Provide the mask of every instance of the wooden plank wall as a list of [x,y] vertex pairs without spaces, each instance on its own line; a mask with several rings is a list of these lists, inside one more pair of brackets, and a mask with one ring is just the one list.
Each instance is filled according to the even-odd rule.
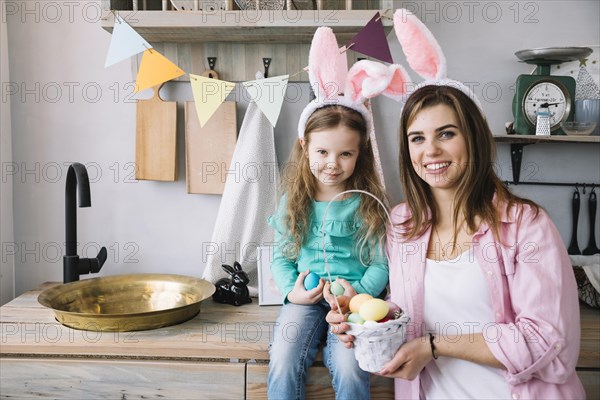
[[[186,72],[187,73],[175,80],[189,82],[189,74],[201,75],[204,71],[209,69],[207,57],[217,57],[215,69],[219,75],[219,79],[234,82],[254,81],[257,70],[264,72],[263,58],[272,58],[269,70],[269,77],[290,74],[290,82],[308,82],[308,74],[302,70],[308,63],[309,44],[265,44],[223,43],[164,43],[151,43],[154,48]],[[132,58],[132,79],[135,80],[141,60],[141,54]],[[346,52],[349,66],[364,56],[351,50]]]

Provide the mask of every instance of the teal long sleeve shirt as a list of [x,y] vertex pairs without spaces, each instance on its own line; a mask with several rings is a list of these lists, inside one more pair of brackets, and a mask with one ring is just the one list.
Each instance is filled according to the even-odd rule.
[[[327,219],[324,224],[326,249],[329,269],[333,280],[339,277],[349,281],[358,293],[367,293],[373,296],[377,296],[382,293],[386,286],[389,278],[388,263],[383,244],[376,249],[369,249],[372,258],[370,264],[365,266],[358,255],[358,251],[356,233],[361,225],[361,221],[357,216],[358,209],[361,201],[359,195],[355,194],[348,198],[340,201],[332,202],[327,212]],[[299,273],[308,270],[317,274],[321,277],[327,279],[327,273],[324,260],[322,229],[324,212],[330,202],[312,202],[312,208],[309,218],[309,225],[304,243],[296,260],[289,260],[282,251],[291,239],[284,222],[284,217],[286,210],[286,195],[281,199],[277,213],[269,217],[269,223],[275,230],[275,243],[271,271],[275,282],[282,293],[283,301],[287,303],[287,296],[293,288]]]

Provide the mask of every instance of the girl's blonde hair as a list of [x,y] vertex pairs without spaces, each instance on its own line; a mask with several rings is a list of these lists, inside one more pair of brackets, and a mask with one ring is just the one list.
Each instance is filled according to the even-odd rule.
[[[476,217],[489,224],[495,235],[499,240],[500,215],[493,200],[495,195],[497,204],[506,203],[506,211],[513,205],[529,204],[537,213],[540,207],[532,201],[518,197],[511,193],[496,174],[493,168],[496,154],[496,148],[493,136],[484,115],[474,101],[459,89],[449,86],[428,85],[416,90],[408,99],[403,109],[400,122],[400,157],[399,161],[401,181],[406,199],[412,214],[411,219],[403,223],[406,238],[412,238],[422,233],[437,221],[437,212],[429,186],[414,170],[410,156],[407,129],[415,119],[418,113],[427,108],[442,104],[451,108],[455,114],[466,142],[468,158],[467,164],[458,186],[454,207],[453,223],[454,229],[453,241],[455,244],[458,233],[458,221],[463,213],[469,231],[476,232]],[[427,215],[431,211],[431,219]]]
[[[317,188],[316,179],[311,171],[306,150],[302,146],[300,140],[296,140],[282,176],[282,189],[287,198],[284,222],[286,229],[290,236],[290,243],[285,244],[284,255],[290,259],[296,259],[304,242],[310,222],[311,201],[315,199]],[[385,192],[379,180],[375,167],[375,160],[365,120],[360,113],[347,107],[336,105],[328,105],[317,110],[308,118],[304,133],[305,146],[307,149],[311,139],[311,133],[342,126],[359,134],[360,138],[359,152],[354,172],[346,181],[346,190],[357,189],[368,191],[388,205]],[[385,213],[377,201],[369,196],[363,196],[358,211],[361,224],[356,234],[357,242],[357,248],[364,245],[372,249],[378,248],[381,252],[386,229],[386,218]],[[375,251],[369,251],[366,264],[370,263]],[[362,251],[358,256],[363,257]]]

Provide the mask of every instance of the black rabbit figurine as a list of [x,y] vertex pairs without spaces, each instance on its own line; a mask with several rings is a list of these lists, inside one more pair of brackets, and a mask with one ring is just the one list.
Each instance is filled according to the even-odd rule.
[[232,278],[223,278],[217,281],[216,285],[216,291],[213,296],[213,300],[220,303],[231,304],[237,306],[252,302],[247,285],[249,283],[249,279],[246,273],[242,270],[242,266],[235,260],[233,269],[230,265],[222,265],[223,270],[227,272]]

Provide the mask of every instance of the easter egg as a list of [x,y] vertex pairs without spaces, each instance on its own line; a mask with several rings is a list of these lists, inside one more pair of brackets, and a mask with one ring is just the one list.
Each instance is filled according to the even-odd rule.
[[386,301],[387,305],[388,303],[389,310],[386,317],[389,319],[398,319],[402,313],[402,309],[396,304],[390,301]]
[[376,328],[378,327],[378,323],[377,321],[369,320],[367,321],[365,321],[363,325],[368,328]]
[[361,293],[363,294],[358,294],[351,299],[349,303],[349,307],[351,312],[359,312],[360,307],[364,302],[373,298],[372,296],[366,293]]
[[304,286],[306,290],[311,290],[315,288],[319,285],[320,277],[319,275],[313,272],[311,272],[305,277],[304,282]]
[[357,313],[351,313],[347,318],[347,322],[359,324],[363,324],[365,322],[363,318]]
[[389,307],[385,300],[377,299],[371,299],[364,302],[359,308],[359,313],[362,318],[367,321],[367,320],[378,321],[384,318],[387,314],[389,310]]
[[339,283],[337,281],[333,281],[335,282],[331,283],[330,290],[332,294],[336,296],[340,296],[344,294],[345,290],[343,286]]

